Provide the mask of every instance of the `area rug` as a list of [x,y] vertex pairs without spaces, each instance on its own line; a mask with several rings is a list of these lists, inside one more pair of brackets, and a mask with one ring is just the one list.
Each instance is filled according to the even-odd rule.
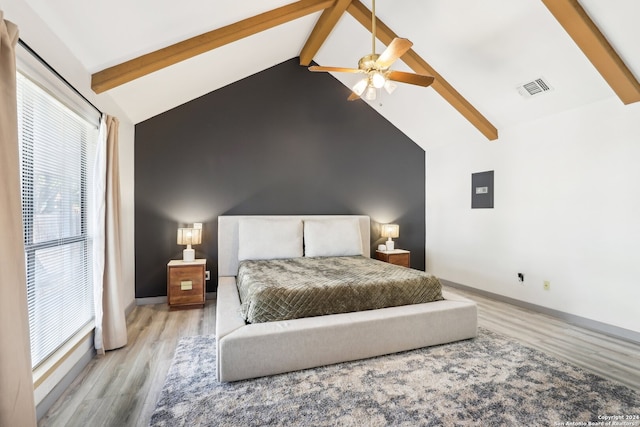
[[510,339],[480,328],[478,338],[455,343],[262,378],[231,383],[217,383],[216,378],[215,338],[211,336],[195,336],[181,339],[150,424],[155,427],[197,426],[514,426],[621,425],[640,425],[633,417],[640,415],[640,393],[519,344]]

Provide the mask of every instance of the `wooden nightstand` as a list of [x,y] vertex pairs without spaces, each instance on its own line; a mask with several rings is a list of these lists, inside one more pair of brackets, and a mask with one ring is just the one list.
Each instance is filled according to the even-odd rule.
[[170,309],[186,308],[203,307],[205,303],[205,279],[206,259],[197,259],[191,262],[187,262],[180,260],[172,260],[167,265],[167,290],[168,304]]
[[376,250],[376,259],[393,264],[409,268],[410,266],[410,251],[397,249],[390,251],[384,251]]

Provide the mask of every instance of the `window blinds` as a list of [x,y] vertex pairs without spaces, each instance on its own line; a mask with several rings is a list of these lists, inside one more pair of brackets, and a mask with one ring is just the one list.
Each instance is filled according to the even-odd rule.
[[89,209],[93,162],[99,132],[95,124],[74,112],[24,75],[18,72],[17,83],[19,140],[21,153],[22,194],[28,305],[33,368],[38,365],[93,319],[92,261],[92,232],[90,228]]

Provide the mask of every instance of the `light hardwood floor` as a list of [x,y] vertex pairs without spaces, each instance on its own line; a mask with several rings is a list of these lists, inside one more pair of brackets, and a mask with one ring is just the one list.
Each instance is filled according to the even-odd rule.
[[[93,359],[83,372],[40,421],[39,426],[91,427],[110,426],[147,426],[159,395],[179,338],[183,336],[215,334],[215,301],[209,300],[204,308],[169,312],[166,304],[137,306],[127,319],[128,324],[129,344],[124,348]],[[558,319],[462,290],[449,289],[477,301],[479,308],[479,326],[513,338],[520,342],[640,391],[640,345],[570,325]]]

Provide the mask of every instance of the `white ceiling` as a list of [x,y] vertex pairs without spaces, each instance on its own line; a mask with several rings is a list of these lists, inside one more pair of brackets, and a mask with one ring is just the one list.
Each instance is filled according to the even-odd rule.
[[[413,49],[431,65],[499,130],[591,103],[615,95],[540,0],[377,0],[377,16],[398,35],[414,42]],[[60,39],[90,74],[174,43],[289,3],[294,0],[245,0],[240,2],[200,0],[113,0],[106,2],[79,0],[7,0],[11,3],[26,3]],[[133,81],[99,95],[118,105],[134,124],[298,55],[321,13],[316,13],[225,46]],[[479,133],[432,89],[402,85],[391,95],[384,95],[371,105],[419,144],[445,136],[452,125],[468,130],[470,134]],[[579,0],[581,4],[636,77],[640,79],[640,52],[636,46],[640,36],[640,0]],[[370,53],[372,36],[347,13],[341,19],[314,59],[319,65],[355,67],[360,56]],[[524,99],[515,88],[542,75],[555,89],[539,97]],[[348,85],[352,85],[354,76],[341,74],[335,77]],[[399,60],[392,68],[408,70]],[[369,8],[372,1],[363,0]],[[378,52],[385,47],[378,43]]]

